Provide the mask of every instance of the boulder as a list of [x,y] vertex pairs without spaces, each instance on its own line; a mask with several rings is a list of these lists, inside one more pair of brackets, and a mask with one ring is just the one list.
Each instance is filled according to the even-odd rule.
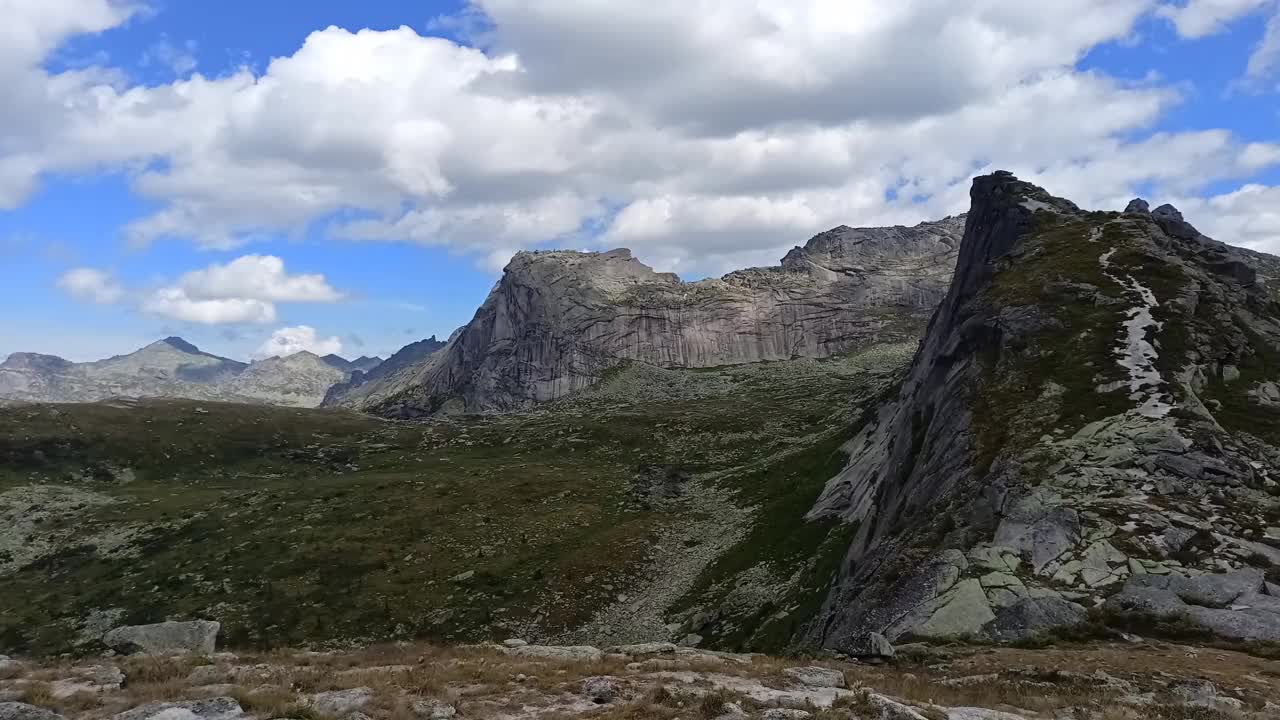
[[600,649],[589,646],[558,646],[526,645],[521,647],[509,648],[506,653],[514,656],[566,661],[578,661],[597,662],[603,659],[604,654]]
[[876,632],[869,632],[853,639],[846,649],[848,654],[861,659],[883,659],[895,657],[895,649],[891,642],[881,634]]
[[235,720],[244,717],[244,712],[236,700],[229,697],[216,697],[206,699],[181,702],[156,702],[137,707],[113,716],[113,720]]
[[987,636],[998,642],[1014,642],[1026,639],[1051,628],[1076,625],[1082,623],[1087,617],[1087,611],[1081,606],[1063,599],[1054,597],[1028,597],[998,611],[995,618],[985,628]]
[[765,711],[761,717],[765,720],[804,720],[813,716],[811,713],[804,710],[789,708],[772,708]]
[[910,634],[923,638],[953,638],[961,636],[980,633],[985,625],[996,618],[977,578],[960,581],[954,588],[941,598],[942,603],[929,617],[924,623],[908,630]]
[[634,656],[639,656],[669,654],[677,652],[678,646],[673,643],[667,642],[651,642],[647,643],[642,643],[617,646],[608,648],[608,652]]
[[508,648],[514,648],[527,646],[528,644],[525,640],[516,638],[511,638],[503,641],[503,645]]
[[412,703],[412,708],[415,715],[426,720],[449,720],[457,715],[457,709],[451,704],[437,700],[417,700]]
[[63,716],[46,709],[18,702],[0,702],[0,720],[63,720]]
[[615,678],[606,676],[597,676],[584,679],[582,683],[582,695],[590,701],[596,704],[606,704],[611,702],[619,696],[619,689]]
[[186,622],[164,622],[155,624],[119,627],[107,632],[102,639],[107,646],[121,654],[162,654],[179,653],[209,655],[215,653],[216,637],[221,627],[219,622],[198,620]]
[[371,689],[366,687],[355,688],[318,693],[310,696],[304,704],[322,714],[335,715],[341,715],[358,710],[367,705],[373,694]]
[[1140,198],[1135,198],[1129,202],[1124,211],[1126,213],[1151,214],[1149,203],[1145,200]]
[[802,685],[820,688],[846,688],[847,684],[843,672],[825,667],[812,666],[810,667],[788,668],[783,670],[783,674],[787,677]]

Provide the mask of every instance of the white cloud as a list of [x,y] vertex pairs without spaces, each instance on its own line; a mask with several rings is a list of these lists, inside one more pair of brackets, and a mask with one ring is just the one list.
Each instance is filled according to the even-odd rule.
[[[584,226],[602,230],[598,245],[631,245],[644,259],[692,274],[775,260],[792,245],[832,225],[912,222],[964,209],[969,178],[976,172],[1005,166],[1090,204],[1131,196],[1138,184],[1181,195],[1225,179],[1245,179],[1280,160],[1275,144],[1246,145],[1225,131],[1210,129],[1152,136],[1150,130],[1181,97],[1155,79],[1135,83],[1077,69],[1077,62],[1097,44],[1128,39],[1138,18],[1158,7],[1154,0],[1063,0],[1054,3],[930,0],[655,0],[641,4],[619,0],[473,0],[463,26],[482,28],[483,51],[402,28],[383,32],[332,28],[312,33],[294,54],[274,59],[261,74],[246,70],[212,80],[199,75],[159,86],[131,86],[103,67],[49,76],[38,61],[67,36],[125,21],[128,10],[104,0],[84,0],[97,15],[19,21],[31,50],[9,52],[18,100],[0,109],[0,206],[20,203],[45,173],[128,167],[135,189],[160,207],[125,230],[136,244],[175,236],[217,249],[239,246],[262,234],[296,233],[339,213],[329,228],[339,238],[445,245],[493,268],[513,250],[544,244],[582,246]],[[317,300],[333,289],[244,258],[173,286],[187,303],[236,299],[269,304],[304,297]],[[1159,9],[1185,36],[1212,32],[1262,3],[1197,0]],[[20,2],[17,14],[34,16],[44,4]]]
[[203,269],[185,273],[175,283],[152,290],[143,297],[139,309],[147,314],[206,325],[265,323],[275,322],[278,316],[276,303],[285,302],[327,303],[341,300],[344,296],[333,288],[322,274],[306,274],[292,275],[286,272],[284,261],[276,256],[246,255],[224,264],[215,264]]
[[148,295],[141,304],[141,310],[149,314],[182,321],[208,325],[257,323],[262,324],[276,322],[276,309],[273,304],[259,300],[242,298],[204,299],[191,298],[181,287],[167,287],[158,289]]
[[98,269],[83,267],[71,270],[63,274],[57,281],[57,286],[77,300],[99,304],[114,304],[124,297],[124,290],[111,274]]
[[301,325],[299,326],[281,328],[275,331],[259,348],[256,354],[260,357],[284,357],[305,351],[322,356],[330,354],[341,354],[343,346],[339,337],[321,338],[313,327]]
[[1280,255],[1280,187],[1248,184],[1235,191],[1206,198],[1189,197],[1175,200],[1176,205],[1188,220],[1202,232],[1221,241]]
[[1188,38],[1199,38],[1215,34],[1237,19],[1256,11],[1271,3],[1274,0],[1187,0],[1182,5],[1169,4],[1158,7],[1157,14],[1170,20],[1175,26],[1180,36]]
[[1280,5],[1269,19],[1262,39],[1255,48],[1249,60],[1246,70],[1246,78],[1253,82],[1263,81],[1270,77],[1280,65]]
[[196,69],[198,63],[194,54],[197,46],[195,42],[190,40],[180,45],[173,43],[167,36],[163,37],[146,50],[140,62],[141,66],[161,65],[178,77],[186,76]]
[[343,296],[331,286],[322,274],[288,275],[282,258],[266,255],[245,255],[225,264],[213,266],[184,274],[177,284],[191,297],[201,299],[243,298],[271,302],[335,302]]

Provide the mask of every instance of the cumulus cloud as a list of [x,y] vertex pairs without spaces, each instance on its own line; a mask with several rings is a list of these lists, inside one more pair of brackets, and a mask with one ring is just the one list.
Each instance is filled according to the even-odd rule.
[[1232,22],[1270,4],[1274,0],[1187,0],[1183,3],[1164,5],[1157,9],[1157,14],[1170,20],[1175,26],[1181,36],[1189,38],[1201,38],[1221,31]]
[[80,301],[101,304],[114,304],[124,297],[124,289],[111,274],[98,269],[83,267],[70,270],[62,275],[57,282],[57,287]]
[[1271,187],[1258,184],[1247,184],[1235,191],[1206,198],[1192,197],[1177,199],[1175,203],[1189,221],[1205,234],[1220,240],[1272,253],[1280,253],[1280,187]]
[[330,354],[341,354],[343,346],[339,337],[321,338],[314,327],[304,325],[277,329],[259,348],[256,354],[260,357],[285,357],[305,351],[322,356]]
[[213,264],[206,268],[183,274],[175,283],[152,290],[144,296],[139,307],[144,312],[151,315],[207,325],[273,323],[278,318],[276,303],[322,303],[340,301],[344,296],[332,287],[322,274],[289,274],[282,259],[274,256],[246,255],[224,264]]
[[225,264],[217,265],[184,274],[177,284],[191,297],[205,299],[244,298],[269,302],[333,302],[341,299],[343,295],[331,287],[323,274],[288,275],[282,258],[266,255],[245,255]]
[[262,324],[276,322],[276,309],[273,304],[259,300],[242,298],[204,299],[191,298],[181,287],[167,287],[158,289],[148,295],[141,304],[141,310],[149,314],[187,322],[210,325],[258,323]]
[[[45,3],[19,3],[24,50],[0,50],[14,61],[1,75],[20,90],[0,115],[0,194],[0,206],[21,203],[45,173],[131,167],[133,188],[159,207],[125,229],[137,245],[174,237],[217,248],[237,247],[264,233],[299,233],[321,220],[337,238],[446,245],[493,269],[514,250],[541,245],[631,245],[644,259],[691,275],[775,260],[790,246],[834,225],[914,222],[963,209],[971,175],[1003,166],[1091,205],[1116,203],[1142,184],[1168,194],[1194,193],[1221,180],[1243,179],[1280,161],[1276,144],[1248,144],[1216,128],[1152,136],[1150,129],[1182,97],[1157,80],[1125,81],[1076,65],[1096,45],[1129,38],[1138,19],[1156,8],[1188,38],[1214,32],[1264,4],[1245,0],[1198,0],[1159,7],[1154,0],[1063,0],[1053,3],[845,0],[653,0],[642,5],[621,0],[473,0],[453,26],[477,29],[478,49],[405,29],[354,32],[334,27],[312,33],[294,54],[274,59],[261,74],[247,69],[217,79],[194,75],[165,85],[129,86],[103,67],[49,76],[39,60],[68,35],[126,22],[130,8],[105,0],[84,0],[84,17],[39,11]],[[207,278],[175,285],[187,301],[287,301],[259,291],[203,293]],[[260,258],[234,274],[264,273],[253,287],[273,283]]]

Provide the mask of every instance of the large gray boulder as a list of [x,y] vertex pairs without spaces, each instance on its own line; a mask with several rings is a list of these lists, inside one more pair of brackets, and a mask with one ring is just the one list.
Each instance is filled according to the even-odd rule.
[[1088,613],[1082,606],[1057,597],[1028,597],[998,611],[994,620],[987,625],[986,632],[996,642],[1014,642],[1027,639],[1050,629],[1080,624],[1087,619]]
[[113,720],[237,720],[244,717],[245,713],[237,701],[230,697],[215,697],[206,699],[177,702],[154,702],[131,709],[113,716]]
[[63,720],[63,716],[46,709],[18,702],[0,702],[0,720]]
[[1223,638],[1242,641],[1280,641],[1280,599],[1262,593],[1264,586],[1263,574],[1256,569],[1247,568],[1233,572],[1192,577],[1140,575],[1130,579],[1121,591],[1107,600],[1106,608],[1116,611],[1144,612],[1164,617],[1184,618]]
[[216,650],[216,637],[220,629],[220,622],[198,620],[185,622],[169,621],[155,624],[119,627],[107,632],[102,639],[107,646],[123,654],[168,654],[177,653],[209,655]]

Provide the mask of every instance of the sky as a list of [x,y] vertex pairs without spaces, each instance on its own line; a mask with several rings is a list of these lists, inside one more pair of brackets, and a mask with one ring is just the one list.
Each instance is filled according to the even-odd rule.
[[942,0],[361,0],[219,0],[0,0],[0,257],[0,357],[16,351],[46,352],[79,361],[126,353],[163,336],[178,335],[218,355],[248,359],[303,350],[382,356],[432,334],[443,337],[470,319],[513,253],[526,248],[631,249],[647,264],[692,279],[777,261],[788,249],[831,227],[911,224],[965,211],[971,176],[1005,168],[1087,208],[1120,209],[1133,196],[1174,203],[1199,230],[1228,243],[1280,252],[1280,0],[1059,0],[1053,4]]

